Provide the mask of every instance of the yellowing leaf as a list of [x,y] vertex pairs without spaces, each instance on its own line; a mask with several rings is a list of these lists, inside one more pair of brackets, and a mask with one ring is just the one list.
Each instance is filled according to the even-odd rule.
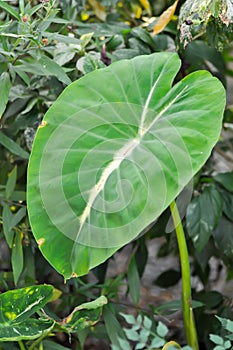
[[139,19],[141,17],[142,13],[142,8],[137,4],[131,4],[131,7],[136,19]]
[[155,35],[161,32],[167,25],[171,20],[174,14],[179,0],[176,0],[173,5],[172,5],[166,10],[162,13],[158,20],[158,21],[155,25],[153,29],[153,35]]
[[100,20],[105,21],[106,19],[106,13],[104,8],[100,3],[99,1],[93,0],[89,0],[90,5],[91,5],[94,10],[96,17],[98,17]]
[[150,2],[147,0],[139,0],[140,3],[145,9],[148,13],[150,16],[151,14],[151,9]]

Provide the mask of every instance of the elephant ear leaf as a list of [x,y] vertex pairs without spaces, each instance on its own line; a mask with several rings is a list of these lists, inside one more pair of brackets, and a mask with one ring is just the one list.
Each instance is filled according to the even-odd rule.
[[28,199],[29,216],[33,232],[42,252],[49,262],[66,278],[84,274],[110,257],[115,251],[135,238],[164,211],[206,161],[220,134],[223,112],[225,104],[225,91],[219,80],[205,71],[194,72],[179,82],[174,84],[174,80],[182,64],[177,54],[165,52],[124,60],[90,73],[68,86],[46,114],[35,138],[28,169]]

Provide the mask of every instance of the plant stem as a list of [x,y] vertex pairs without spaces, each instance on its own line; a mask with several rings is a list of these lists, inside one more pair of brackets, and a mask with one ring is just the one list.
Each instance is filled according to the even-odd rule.
[[23,340],[19,340],[18,342],[20,349],[21,350],[26,350],[26,349],[22,341]]
[[189,258],[186,240],[178,209],[174,200],[170,205],[170,208],[175,228],[179,250],[181,270],[182,282],[182,302],[183,316],[186,336],[188,345],[192,347],[195,350],[199,350],[197,335],[193,313],[192,307],[191,286],[190,267],[189,262]]

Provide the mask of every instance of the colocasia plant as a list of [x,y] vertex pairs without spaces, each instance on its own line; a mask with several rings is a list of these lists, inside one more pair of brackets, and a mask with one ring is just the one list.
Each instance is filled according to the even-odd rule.
[[206,161],[219,137],[225,103],[225,91],[219,80],[206,71],[194,72],[175,84],[173,83],[182,63],[176,53],[156,53],[114,63],[109,67],[90,73],[68,86],[46,114],[37,132],[29,162],[27,195],[30,223],[41,252],[65,279],[84,275],[91,269],[105,261],[115,252],[129,242],[138,237],[166,208],[170,206],[179,248],[183,286],[182,297],[184,322],[188,345],[198,350],[198,342],[192,309],[189,260],[185,237],[175,199],[189,183]]

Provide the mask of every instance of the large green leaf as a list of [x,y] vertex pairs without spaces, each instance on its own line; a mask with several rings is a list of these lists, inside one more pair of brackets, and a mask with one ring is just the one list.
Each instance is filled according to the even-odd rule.
[[194,72],[172,87],[173,81],[181,65],[177,54],[165,52],[136,58],[115,63],[106,68],[92,72],[67,87],[47,113],[36,136],[29,164],[28,181],[28,203],[31,226],[43,254],[55,268],[67,278],[87,273],[89,269],[103,262],[118,249],[133,239],[160,215],[206,161],[219,136],[225,102],[225,94],[222,84],[205,71]]

